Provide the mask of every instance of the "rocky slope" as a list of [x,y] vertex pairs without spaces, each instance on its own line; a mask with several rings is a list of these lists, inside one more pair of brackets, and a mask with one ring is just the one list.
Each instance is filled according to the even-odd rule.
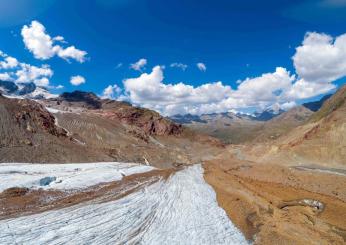
[[345,166],[346,162],[346,105],[345,101],[346,95],[346,85],[343,85],[333,96],[329,98],[317,112],[313,113],[305,123],[298,127],[294,128],[272,142],[265,144],[253,146],[249,148],[248,153],[252,156],[251,159],[259,161],[275,162],[279,161],[283,163],[295,164],[300,163],[326,165],[326,166],[341,165]]
[[77,91],[72,93],[65,93],[58,97],[37,102],[29,100],[12,99],[1,97],[0,104],[2,115],[0,122],[3,137],[0,150],[1,155],[0,162],[80,162],[103,161],[117,161],[148,162],[155,165],[167,166],[191,163],[198,161],[205,157],[209,157],[222,148],[222,144],[212,138],[194,133],[150,110],[134,107],[127,103],[101,99],[91,93]]
[[311,102],[305,103],[301,106],[303,106],[310,110],[315,112],[319,110],[322,106],[324,102],[332,96],[332,94],[327,95],[323,96],[320,100]]
[[268,121],[259,127],[257,129],[254,139],[250,142],[254,144],[258,143],[274,140],[278,138],[293,129],[305,123],[310,118],[313,113],[312,111],[303,106],[297,106]]
[[307,122],[314,112],[318,111],[326,100],[332,96],[330,95],[326,95],[318,101],[311,102],[302,104],[301,106],[297,106],[287,111],[279,110],[275,111],[271,109],[267,109],[260,113],[256,113],[253,115],[249,115],[230,112],[224,113],[205,114],[200,116],[194,115],[178,115],[171,117],[171,119],[197,131],[217,138],[227,144],[249,144],[265,142],[274,140],[285,134],[291,130]]
[[201,133],[206,134],[219,139],[223,142],[227,144],[236,144],[243,143],[250,140],[254,138],[254,134],[258,131],[257,130],[263,123],[262,121],[254,120],[247,115],[236,114],[232,112],[226,112],[228,113],[223,113],[207,114],[199,116],[194,116],[190,115],[186,116],[174,116],[172,119],[179,122],[183,122],[185,126],[190,128]]

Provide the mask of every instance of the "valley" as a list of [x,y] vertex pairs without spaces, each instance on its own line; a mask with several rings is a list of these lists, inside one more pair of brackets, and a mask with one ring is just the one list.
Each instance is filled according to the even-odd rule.
[[[346,86],[321,103],[313,103],[313,111],[302,105],[278,114],[265,121],[231,113],[193,117],[182,125],[151,110],[135,107],[128,103],[98,98],[95,94],[78,91],[63,94],[58,97],[38,100],[0,96],[1,123],[0,174],[2,181],[0,185],[0,243],[51,244],[71,243],[76,244],[94,243],[141,244],[344,244],[346,240],[346,177],[345,173],[346,145],[345,131],[346,119],[345,106]],[[219,138],[215,133],[215,127],[223,132]],[[238,143],[229,145],[229,135]]]

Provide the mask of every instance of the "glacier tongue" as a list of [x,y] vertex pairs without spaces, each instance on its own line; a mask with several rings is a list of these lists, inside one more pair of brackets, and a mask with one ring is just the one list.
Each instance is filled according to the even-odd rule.
[[166,181],[162,180],[117,200],[105,203],[90,202],[66,208],[18,218],[0,221],[0,244],[114,244],[244,244],[248,243],[242,234],[231,222],[223,209],[218,206],[214,190],[203,179],[203,168],[198,164],[176,173]]

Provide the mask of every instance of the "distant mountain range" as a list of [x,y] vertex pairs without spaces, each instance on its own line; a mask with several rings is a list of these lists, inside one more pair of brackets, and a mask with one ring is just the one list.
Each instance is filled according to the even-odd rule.
[[276,111],[270,108],[267,109],[261,112],[255,112],[254,114],[234,113],[232,112],[216,113],[197,115],[188,114],[184,115],[179,114],[177,115],[171,116],[170,119],[178,123],[184,124],[199,123],[208,123],[208,122],[223,118],[223,119],[227,118],[232,120],[233,119],[238,119],[260,121],[267,121],[285,112],[286,111],[279,109],[281,110]]
[[[273,110],[271,107],[267,109],[260,112],[256,112],[252,114],[236,113],[230,112],[216,113],[197,115],[187,114],[183,115],[179,114],[171,116],[170,119],[178,123],[184,124],[201,123],[208,123],[208,122],[223,118],[227,118],[232,119],[236,118],[241,119],[246,119],[255,121],[259,121],[263,122],[268,121],[284,113],[286,111],[281,109],[277,110]],[[314,112],[318,111],[326,100],[330,98],[333,94],[328,94],[323,97],[319,100],[302,104],[302,106]]]
[[198,115],[193,115],[189,114],[185,115],[176,115],[169,118],[171,119],[201,133],[205,133],[221,140],[225,143],[229,143],[238,144],[248,142],[259,142],[276,139],[290,130],[306,122],[314,112],[318,111],[326,100],[327,100],[333,95],[327,95],[317,101],[311,102],[293,108],[287,111],[281,109],[277,110],[270,108],[260,112],[256,112],[252,114],[235,113],[231,112],[217,113]]
[[332,96],[332,94],[327,94],[329,95],[326,95],[320,99],[321,100],[305,103],[304,102],[303,106],[311,110],[312,111],[316,112],[317,111],[321,108],[324,102]]

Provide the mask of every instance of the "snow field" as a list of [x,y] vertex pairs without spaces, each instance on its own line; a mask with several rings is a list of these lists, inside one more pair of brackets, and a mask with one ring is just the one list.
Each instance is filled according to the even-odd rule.
[[203,168],[199,165],[194,165],[171,176],[167,181],[163,180],[147,186],[140,190],[114,201],[103,203],[84,203],[70,207],[38,214],[0,221],[0,244],[109,244],[186,244],[190,245],[197,244],[229,244],[248,244],[241,232],[234,226],[227,216],[224,210],[218,206],[214,190],[203,179]]

